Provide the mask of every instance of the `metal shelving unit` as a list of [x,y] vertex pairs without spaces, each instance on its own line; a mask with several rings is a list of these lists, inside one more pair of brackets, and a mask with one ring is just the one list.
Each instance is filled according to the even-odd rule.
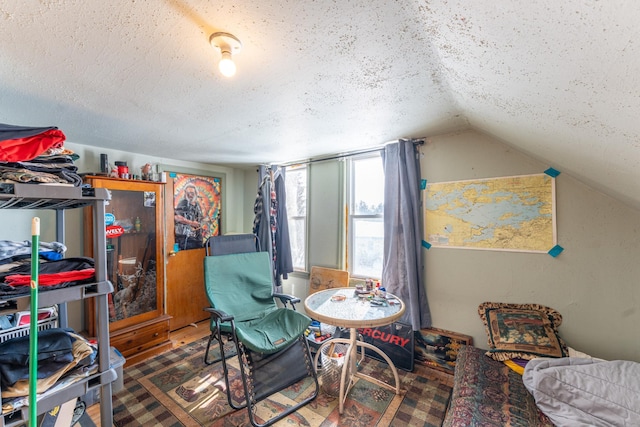
[[[98,369],[96,373],[49,394],[38,400],[38,415],[70,400],[93,392],[100,388],[100,403],[101,425],[110,427],[113,423],[112,400],[112,384],[117,378],[116,370],[110,367],[110,355],[108,305],[108,296],[113,290],[113,286],[107,279],[106,261],[105,204],[111,197],[107,189],[27,184],[12,184],[2,183],[0,187],[0,209],[50,209],[56,212],[57,240],[64,243],[64,210],[93,206],[94,255],[96,283],[39,292],[38,307],[59,305],[59,326],[67,327],[66,302],[77,300],[94,299],[97,327],[96,332],[99,348]],[[0,296],[0,300],[10,301],[0,310],[0,314],[6,314],[30,308],[31,298],[29,294],[17,296]],[[24,425],[28,422],[29,408],[24,407],[0,417],[0,427],[15,427]]]

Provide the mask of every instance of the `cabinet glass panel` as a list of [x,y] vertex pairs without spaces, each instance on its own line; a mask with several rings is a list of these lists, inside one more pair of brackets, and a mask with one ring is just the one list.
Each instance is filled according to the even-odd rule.
[[112,190],[112,199],[106,207],[107,267],[109,280],[113,283],[114,290],[109,299],[109,314],[110,322],[119,321],[153,311],[157,311],[157,293],[156,226],[155,192]]

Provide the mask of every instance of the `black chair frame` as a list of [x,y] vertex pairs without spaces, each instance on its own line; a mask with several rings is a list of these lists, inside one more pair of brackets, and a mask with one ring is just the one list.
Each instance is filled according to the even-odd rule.
[[[305,355],[305,363],[308,374],[314,381],[314,392],[306,398],[262,424],[257,423],[254,417],[255,405],[271,394],[256,394],[252,388],[252,383],[250,379],[252,352],[242,345],[236,335],[235,323],[233,316],[213,308],[206,308],[216,323],[215,334],[220,350],[223,368],[228,402],[231,407],[236,410],[247,408],[251,424],[256,427],[264,427],[269,426],[296,411],[316,398],[319,392],[319,383],[307,339],[302,335],[289,347],[282,351],[289,351],[292,346],[303,346]],[[229,379],[229,373],[226,360],[234,355],[238,357],[245,398],[244,402],[239,405],[232,401]],[[228,354],[223,343],[223,335],[235,345],[236,354]],[[224,334],[221,330],[221,323],[230,322],[231,332]],[[290,381],[286,386],[291,386],[303,378],[292,377]],[[287,295],[279,295],[289,301],[298,299]],[[276,357],[281,353],[277,353],[266,357]],[[210,338],[207,348],[208,349],[212,339]]]
[[[247,408],[251,424],[256,427],[266,427],[284,418],[316,398],[319,392],[319,383],[308,341],[303,333],[285,348],[269,354],[258,353],[247,348],[238,338],[234,316],[214,307],[208,307],[203,309],[210,314],[210,325],[211,331],[205,351],[204,362],[209,365],[222,361],[229,406],[236,410]],[[314,388],[308,397],[261,424],[256,421],[255,414],[256,406],[259,402],[307,377],[312,378]],[[232,236],[216,236],[223,242],[228,241],[228,246],[220,245],[213,247],[210,239],[206,245],[207,256],[225,255],[238,253],[259,251],[259,243],[254,235],[234,235]],[[232,400],[227,359],[234,356],[238,356],[238,361],[244,392],[244,400],[239,404]],[[290,295],[272,292],[271,297],[278,299],[283,309],[296,310],[296,304],[300,303],[300,299]],[[295,369],[287,369],[279,375],[270,376],[269,362],[279,367],[294,365]],[[218,340],[220,356],[214,360],[209,360],[211,345],[214,340]],[[228,343],[234,343],[235,355],[232,348],[226,348]],[[301,356],[304,360],[304,366],[298,362]]]

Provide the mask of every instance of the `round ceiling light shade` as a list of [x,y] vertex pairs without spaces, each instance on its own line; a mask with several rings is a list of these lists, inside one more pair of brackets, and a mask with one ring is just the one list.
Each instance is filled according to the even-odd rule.
[[221,55],[221,59],[219,63],[219,69],[222,74],[227,77],[232,77],[236,71],[236,66],[233,60],[232,56],[240,52],[242,45],[239,39],[230,33],[221,32],[217,32],[210,35],[210,44],[219,51]]

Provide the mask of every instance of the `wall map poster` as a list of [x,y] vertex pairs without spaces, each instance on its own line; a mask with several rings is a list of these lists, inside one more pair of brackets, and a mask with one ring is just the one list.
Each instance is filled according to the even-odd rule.
[[480,249],[546,253],[556,245],[555,188],[555,179],[546,174],[518,176],[428,184],[426,189],[424,218],[425,230],[425,240],[434,247]]
[[200,248],[204,247],[204,243],[209,237],[219,235],[221,230],[221,196],[222,186],[221,179],[216,177],[197,176],[175,173],[171,172],[170,176],[173,180],[174,198],[175,241],[181,250]]

